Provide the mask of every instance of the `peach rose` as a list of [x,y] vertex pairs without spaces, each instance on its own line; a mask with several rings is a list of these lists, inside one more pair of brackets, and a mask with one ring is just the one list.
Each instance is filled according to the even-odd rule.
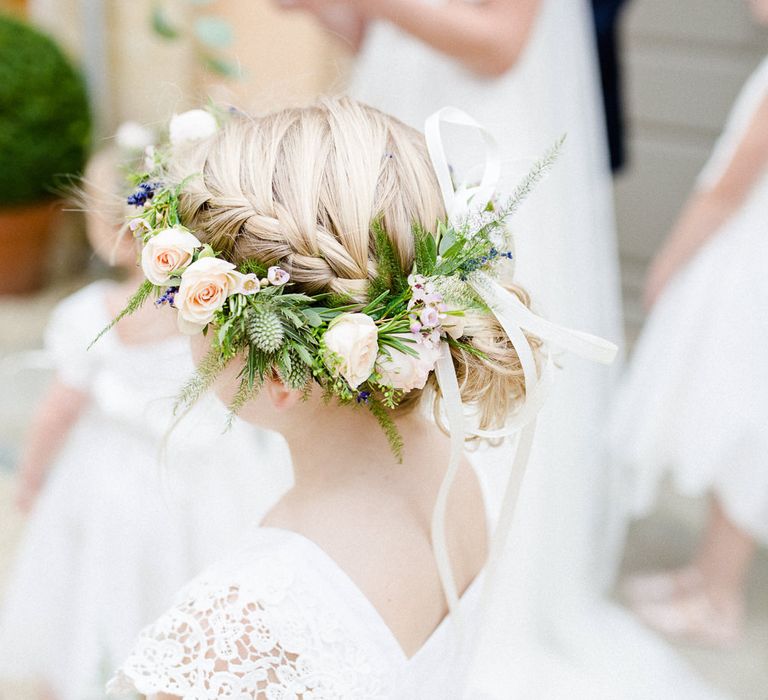
[[155,285],[162,286],[170,283],[172,274],[182,269],[191,261],[193,253],[196,249],[202,246],[201,242],[190,232],[180,228],[169,228],[161,231],[147,241],[142,251],[141,262],[144,273],[147,279]]
[[362,313],[351,314],[342,314],[332,321],[324,336],[324,341],[326,349],[325,364],[335,375],[344,377],[353,390],[369,378],[373,371],[378,353],[378,330],[373,319]]
[[228,296],[238,291],[240,280],[234,265],[226,261],[212,257],[204,257],[191,264],[182,275],[179,289],[175,296],[174,304],[178,310],[178,327],[181,332],[189,335],[202,331],[205,326],[213,320],[216,312],[222,308]]

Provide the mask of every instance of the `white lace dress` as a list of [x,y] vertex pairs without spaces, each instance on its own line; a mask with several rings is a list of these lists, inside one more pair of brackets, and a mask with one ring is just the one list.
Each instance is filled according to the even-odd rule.
[[[108,686],[108,693],[117,696],[138,692],[150,697],[161,691],[188,700],[228,698],[263,700],[375,700],[410,698],[450,698],[462,664],[454,657],[454,637],[451,618],[446,618],[420,650],[409,660],[373,605],[336,563],[316,544],[295,532],[261,527],[254,532],[249,545],[238,554],[217,564],[179,593],[175,606],[141,634],[135,649]],[[476,579],[461,599],[461,607],[469,611],[479,597],[480,579]]]
[[89,351],[85,348],[109,319],[104,298],[111,282],[98,282],[76,293],[56,307],[45,340],[60,381],[89,395],[89,402],[60,453],[30,517],[0,608],[0,678],[45,680],[60,700],[100,700],[109,672],[128,654],[138,632],[165,609],[178,589],[218,557],[237,548],[237,538],[264,514],[291,484],[290,458],[282,440],[239,422],[225,435],[226,410],[212,397],[198,405],[170,436],[167,464],[161,466],[157,455],[179,387],[193,372],[188,340],[180,337],[149,345],[127,346],[113,330]]

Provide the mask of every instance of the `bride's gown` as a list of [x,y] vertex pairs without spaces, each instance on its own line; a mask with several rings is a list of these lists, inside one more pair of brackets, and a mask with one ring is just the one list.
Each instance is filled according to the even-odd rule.
[[[376,23],[369,29],[352,82],[350,93],[422,130],[425,117],[447,104],[465,110],[492,132],[500,144],[507,192],[561,135],[568,135],[558,163],[511,221],[516,235],[516,279],[530,291],[538,311],[552,321],[618,341],[622,338],[618,262],[613,216],[611,183],[600,103],[589,7],[581,0],[543,0],[533,34],[517,66],[500,78],[481,78],[390,24]],[[601,449],[604,421],[616,373],[570,355],[557,359],[561,368],[538,421],[537,434],[504,573],[506,590],[499,592],[487,644],[474,677],[492,680],[482,690],[488,697],[565,698],[596,698],[605,684],[605,697],[664,698],[674,684],[677,699],[712,697],[680,664],[676,656],[616,607],[602,601],[600,593],[614,575],[623,528],[622,518],[614,512],[610,472]],[[453,130],[448,141],[466,145],[448,152],[459,180],[477,163],[482,144]],[[512,451],[504,447],[479,453],[491,479],[506,479]],[[509,666],[509,647],[514,646],[519,663]],[[480,698],[481,682],[471,696]]]

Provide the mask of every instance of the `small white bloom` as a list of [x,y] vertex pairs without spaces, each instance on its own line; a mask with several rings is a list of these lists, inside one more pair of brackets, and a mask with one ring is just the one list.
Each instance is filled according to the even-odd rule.
[[257,275],[253,273],[244,274],[240,273],[237,273],[238,286],[235,292],[246,295],[251,295],[259,292],[261,288],[261,284]]
[[148,145],[144,150],[145,157],[144,158],[144,165],[146,170],[150,171],[154,170],[157,165],[155,147],[152,145]]
[[184,229],[174,228],[164,229],[148,240],[143,249],[141,259],[142,268],[147,279],[155,285],[167,285],[171,280],[171,276],[186,266],[191,261],[193,252],[203,244],[192,234]]
[[237,291],[239,281],[237,272],[234,265],[218,258],[206,257],[198,260],[191,264],[182,274],[180,286],[173,303],[178,310],[178,329],[185,334],[193,334],[199,332],[212,321],[217,311],[222,308],[227,298]]
[[273,266],[268,269],[267,278],[270,284],[276,286],[280,286],[286,284],[290,280],[290,276],[288,272],[277,266]]
[[378,330],[372,318],[361,313],[339,315],[330,325],[324,336],[324,341],[326,349],[325,364],[335,375],[344,377],[353,390],[369,378],[372,373],[378,354]]
[[[391,348],[380,354],[377,360],[376,368],[381,377],[381,384],[407,392],[417,389],[423,389],[440,356],[440,344],[420,342],[408,345],[419,355],[415,357]],[[404,334],[399,337],[404,340],[413,340],[413,337]]]
[[154,140],[154,134],[150,129],[139,123],[134,121],[126,121],[119,126],[115,135],[115,140],[118,147],[123,150],[134,153],[140,153],[153,144]]
[[215,118],[207,111],[200,109],[195,109],[179,114],[175,114],[172,118],[169,125],[169,136],[172,146],[178,146],[199,141],[208,137],[215,133],[218,127]]

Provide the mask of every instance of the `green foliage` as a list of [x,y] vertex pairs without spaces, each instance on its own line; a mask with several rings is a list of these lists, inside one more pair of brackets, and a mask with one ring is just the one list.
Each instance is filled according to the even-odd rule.
[[99,333],[91,342],[88,347],[89,350],[99,339],[116,325],[122,319],[138,311],[153,292],[155,288],[151,281],[145,280],[127,303],[125,308],[103,329]]
[[369,291],[369,299],[375,299],[386,293],[397,295],[402,293],[408,288],[407,275],[403,272],[402,265],[393,246],[389,236],[384,227],[381,219],[377,219],[371,225],[377,268],[376,277],[371,281]]
[[24,23],[0,14],[0,205],[13,205],[50,198],[67,183],[66,177],[82,173],[90,144],[91,121],[85,85],[82,77],[54,42],[48,37]]
[[[170,18],[166,8],[167,2],[157,0],[151,10],[150,21],[151,27],[157,35],[165,40],[172,41],[183,39],[190,39],[201,64],[212,73],[228,78],[242,78],[242,70],[235,61],[221,54],[222,50],[230,48],[234,40],[234,33],[231,23],[213,14],[198,15],[189,27],[175,23]],[[187,4],[196,7],[212,4],[210,0],[187,0]]]
[[200,399],[213,385],[216,379],[227,365],[231,359],[223,356],[215,345],[203,359],[195,372],[182,388],[177,398],[174,408],[174,412],[187,408]]
[[413,225],[414,245],[414,259],[416,271],[420,274],[427,276],[433,275],[437,260],[437,244],[435,238],[430,232],[425,230],[417,223]]
[[377,421],[384,432],[390,445],[390,447],[398,462],[402,462],[404,444],[401,436],[386,406],[372,395],[367,402],[367,406]]

